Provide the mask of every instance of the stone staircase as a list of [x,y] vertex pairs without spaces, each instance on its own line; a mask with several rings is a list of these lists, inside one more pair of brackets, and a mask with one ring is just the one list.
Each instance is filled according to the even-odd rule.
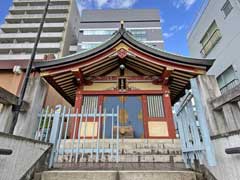
[[[80,157],[76,163],[75,159],[70,160],[70,152],[58,155],[58,163],[55,164],[54,169],[40,173],[35,175],[35,180],[202,180],[201,174],[185,169],[181,154],[181,148],[179,140],[166,139],[162,140],[158,139],[120,139],[119,144],[119,163],[111,160],[111,153],[107,151],[111,145],[112,141],[108,139],[100,141],[99,147],[105,149],[105,152],[99,154],[100,162],[95,162],[96,153],[93,153],[93,157],[91,158],[90,152],[92,145],[92,143],[90,139],[86,140],[84,146],[82,140],[79,147],[81,148],[85,147],[85,152],[83,158],[81,158],[81,152],[78,157]],[[65,145],[63,141],[60,146],[70,150],[72,146],[72,140],[65,140]],[[96,147],[97,140],[93,140],[93,147]],[[75,145],[78,143],[75,140]]]
[[[162,140],[160,139],[120,139],[119,144],[119,162],[139,163],[140,162],[148,163],[153,162],[159,162],[170,163],[168,162],[182,163],[181,147],[179,140],[167,139]],[[78,162],[96,162],[96,153],[93,153],[93,156],[91,158],[91,148],[96,146],[97,140],[92,141],[92,140],[87,139],[84,144],[81,140],[79,147],[80,151],[84,147],[84,155],[82,159],[82,153],[80,152],[78,158],[79,156]],[[99,157],[100,162],[114,162],[115,156],[111,157],[110,148],[112,144],[112,141],[108,139],[105,140],[101,140],[99,144],[99,149],[104,149],[104,153],[100,152]],[[65,143],[62,141],[60,148],[65,148],[65,153],[58,156],[58,162],[61,163],[76,162],[76,160],[74,159],[71,160],[70,157],[71,154],[69,150],[72,148],[72,140],[66,140]],[[115,141],[113,144],[115,150],[116,146]],[[76,148],[77,140],[74,141],[75,146]],[[72,158],[75,158],[74,154]]]
[[190,171],[159,171],[161,170],[155,171],[151,170],[151,171],[103,171],[78,171],[74,170],[76,171],[51,171],[43,172],[41,175],[41,180],[200,180],[199,176],[197,173]]

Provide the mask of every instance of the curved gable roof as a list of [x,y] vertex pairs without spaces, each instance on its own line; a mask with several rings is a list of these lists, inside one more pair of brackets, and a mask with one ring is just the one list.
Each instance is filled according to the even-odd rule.
[[61,58],[49,61],[43,61],[35,62],[34,64],[34,68],[39,70],[44,69],[44,70],[53,68],[55,67],[64,66],[68,64],[73,64],[86,61],[88,58],[96,55],[103,52],[105,50],[112,47],[115,44],[121,41],[123,41],[127,42],[140,50],[141,50],[156,57],[166,60],[169,62],[179,63],[185,65],[190,65],[204,67],[205,67],[207,71],[212,65],[214,63],[214,59],[202,59],[187,57],[182,56],[174,54],[158,49],[151,47],[150,46],[136,40],[125,28],[121,28],[108,40],[101,44],[95,48],[85,51],[74,54]]
[[[200,74],[204,74],[212,65],[214,63],[214,59],[200,59],[180,56],[157,49],[140,42],[133,37],[130,32],[127,31],[123,28],[117,30],[111,38],[93,49],[81,52],[58,59],[54,60],[37,62],[34,63],[34,69],[40,71],[46,80],[67,100],[72,104],[74,104],[77,84],[76,83],[80,75],[82,79],[85,76],[103,76],[104,73],[97,75],[95,73],[103,69],[105,73],[114,68],[118,67],[120,62],[118,58],[119,54],[122,49],[128,51],[124,62],[130,67],[130,66],[140,73],[144,71],[153,75],[165,77],[166,73],[170,72],[169,77],[169,88],[172,102],[176,102],[183,94],[186,88],[189,88],[190,79],[195,77]],[[79,71],[78,72],[76,76],[75,71]]]

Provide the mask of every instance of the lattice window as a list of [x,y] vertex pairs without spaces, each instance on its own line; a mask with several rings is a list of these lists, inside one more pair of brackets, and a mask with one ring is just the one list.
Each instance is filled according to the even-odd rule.
[[118,81],[118,89],[122,91],[125,91],[127,87],[127,82],[126,78],[119,78]]
[[96,112],[96,111],[98,107],[98,96],[84,96],[83,101],[83,105],[82,103],[83,108],[84,109],[82,109],[84,113],[92,114],[92,113]]
[[163,97],[159,95],[157,96],[147,96],[147,97],[148,113],[149,117],[156,117],[154,118],[164,117],[164,110]]

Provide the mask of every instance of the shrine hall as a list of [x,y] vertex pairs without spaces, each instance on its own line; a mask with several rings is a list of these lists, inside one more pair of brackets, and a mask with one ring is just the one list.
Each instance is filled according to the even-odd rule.
[[[92,113],[97,109],[104,110],[108,113],[111,113],[113,109],[119,108],[119,113],[120,131],[126,132],[125,138],[148,138],[171,139],[176,138],[172,109],[172,105],[184,94],[190,83],[190,79],[203,74],[211,67],[214,61],[209,59],[198,59],[180,56],[175,54],[172,54],[143,43],[135,39],[123,26],[114,33],[110,39],[95,48],[81,52],[58,59],[39,62],[34,63],[35,69],[39,71],[41,76],[53,87],[79,112],[84,111],[87,113]],[[112,135],[113,124],[106,120],[105,138],[110,138]],[[90,117],[87,123],[91,124],[92,120]],[[73,136],[73,129],[71,129],[71,136]]]

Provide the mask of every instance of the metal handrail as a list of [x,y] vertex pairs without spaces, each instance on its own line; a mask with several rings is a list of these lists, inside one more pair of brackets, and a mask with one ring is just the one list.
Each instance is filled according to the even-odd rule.
[[227,84],[220,88],[220,90],[223,94],[226,88],[227,90],[230,86],[231,85],[232,85],[230,89],[235,87],[236,86],[240,83],[239,80],[240,79],[235,79],[237,78],[234,79],[231,81],[227,83]]

